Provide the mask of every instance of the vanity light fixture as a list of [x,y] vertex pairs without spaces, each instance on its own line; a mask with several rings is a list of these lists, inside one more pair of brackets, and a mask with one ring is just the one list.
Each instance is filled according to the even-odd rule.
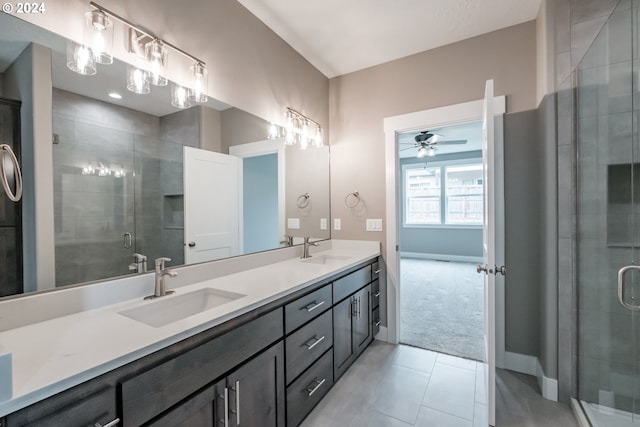
[[158,86],[165,86],[169,83],[166,77],[165,78],[168,59],[167,50],[162,40],[156,38],[152,40],[145,45],[145,56],[149,66],[150,80],[153,85]]
[[279,138],[281,135],[280,127],[274,123],[273,122],[269,122],[268,133],[268,139],[272,140],[275,139]]
[[95,58],[90,48],[82,44],[71,42],[67,44],[67,67],[71,70],[82,75],[95,75],[97,71],[96,68]]
[[132,65],[127,65],[127,89],[132,92],[138,94],[150,94],[150,84],[151,78],[149,72],[146,70],[141,69]]
[[182,109],[192,107],[189,99],[189,90],[186,88],[177,84],[173,84],[172,91],[172,101],[171,103],[174,107]]
[[114,20],[123,24],[129,33],[129,51],[136,54],[144,59],[144,64],[139,67],[127,65],[127,89],[138,94],[150,94],[150,85],[165,86],[169,83],[166,77],[169,53],[169,49],[191,60],[195,64],[190,67],[193,78],[188,88],[177,84],[173,89],[171,103],[178,108],[186,108],[191,106],[190,100],[201,103],[208,101],[208,73],[204,62],[194,56],[146,31],[124,18],[91,1],[89,5],[95,9],[85,13],[85,22],[82,43],[70,42],[67,47],[67,67],[78,74],[91,75],[96,74],[96,63],[105,64],[111,64],[113,60],[112,52],[113,44]]
[[323,145],[322,129],[319,123],[288,107],[286,115],[286,136],[285,143],[288,145],[300,144],[300,149],[307,149],[310,144],[314,147],[322,147]]
[[192,66],[190,67],[193,74],[193,81],[192,86],[189,90],[189,95],[192,100],[196,102],[201,103],[206,102],[208,97],[207,95],[208,87],[208,72],[203,63],[197,62]]
[[112,50],[113,46],[113,23],[103,11],[99,10],[94,10],[85,13],[85,24],[83,32],[83,43],[86,47],[90,48],[94,56],[96,63],[103,64],[113,64]]

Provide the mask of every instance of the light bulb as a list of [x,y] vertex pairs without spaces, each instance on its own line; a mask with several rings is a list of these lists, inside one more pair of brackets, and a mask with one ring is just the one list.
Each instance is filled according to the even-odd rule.
[[276,125],[272,122],[269,123],[268,139],[274,139],[278,138],[279,134],[279,131],[277,125]]
[[321,148],[323,145],[323,140],[322,129],[319,125],[316,130],[316,132],[313,143],[314,147]]
[[127,65],[127,89],[132,92],[138,94],[150,94],[150,82],[149,71],[143,70],[131,65]]
[[172,91],[172,101],[171,103],[174,107],[183,109],[191,107],[191,104],[189,100],[189,96],[188,89],[180,85],[174,84]]
[[69,42],[67,46],[67,67],[71,70],[82,75],[96,75],[95,59],[91,50],[91,49],[84,45],[73,42]]
[[433,147],[429,147],[429,148],[426,153],[426,154],[428,157],[432,157],[435,156],[436,152],[434,148]]
[[286,139],[285,143],[288,145],[293,145],[295,142],[294,127],[293,118],[290,112],[287,113],[286,124]]
[[427,151],[425,147],[420,147],[418,150],[417,154],[417,158],[421,158],[427,155]]
[[145,55],[149,63],[151,83],[156,86],[166,86],[168,82],[167,78],[164,76],[167,65],[168,59],[167,49],[160,39],[155,39],[145,45]]
[[93,53],[96,62],[102,64],[113,64],[112,50],[113,44],[113,23],[105,13],[99,10],[95,10],[86,13],[85,25],[83,35],[83,40],[85,45],[89,46]]
[[191,68],[193,75],[193,82],[192,87],[189,91],[189,96],[196,102],[207,102],[208,74],[207,70],[202,63],[195,63]]

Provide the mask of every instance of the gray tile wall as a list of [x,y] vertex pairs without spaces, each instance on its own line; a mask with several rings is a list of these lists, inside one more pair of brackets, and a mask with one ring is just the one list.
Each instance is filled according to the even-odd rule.
[[[53,124],[59,143],[54,146],[53,154],[54,162],[56,277],[56,286],[96,280],[130,273],[128,266],[132,261],[132,253],[137,252],[147,255],[150,268],[155,257],[166,256],[173,258],[171,265],[183,264],[182,165],[182,145],[199,146],[199,114],[195,108],[159,118],[80,96],[54,88]],[[126,177],[83,175],[81,170],[91,162],[125,169]],[[134,244],[131,249],[125,249],[122,238],[126,232],[133,234]]]
[[[593,42],[617,4],[619,0],[548,0],[554,9],[555,27],[555,52],[556,74],[557,106],[557,143],[558,245],[558,364],[559,398],[564,401],[577,394],[577,293],[576,270],[576,145],[575,130],[577,125],[574,119],[575,97],[574,71]],[[595,108],[595,104],[587,103],[584,107]]]

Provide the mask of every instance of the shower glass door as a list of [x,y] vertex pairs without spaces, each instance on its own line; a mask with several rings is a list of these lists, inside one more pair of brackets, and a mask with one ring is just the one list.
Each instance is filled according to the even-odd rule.
[[639,425],[640,419],[638,371],[639,367],[638,348],[640,328],[639,312],[622,305],[640,306],[640,271],[631,269],[625,274],[622,301],[618,298],[618,273],[622,267],[639,265],[640,227],[640,148],[637,131],[638,91],[638,35],[637,28],[639,0],[622,0],[615,10],[577,68],[576,108],[578,169],[577,174],[577,252],[578,316],[578,396],[593,426],[614,426]]

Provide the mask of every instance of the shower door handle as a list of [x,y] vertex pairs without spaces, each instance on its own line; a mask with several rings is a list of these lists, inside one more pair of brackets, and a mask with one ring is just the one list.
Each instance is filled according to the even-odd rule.
[[628,304],[624,300],[625,275],[628,271],[635,270],[640,270],[640,266],[632,265],[622,267],[618,272],[617,289],[618,300],[621,305],[625,308],[634,311],[640,311],[640,305]]

